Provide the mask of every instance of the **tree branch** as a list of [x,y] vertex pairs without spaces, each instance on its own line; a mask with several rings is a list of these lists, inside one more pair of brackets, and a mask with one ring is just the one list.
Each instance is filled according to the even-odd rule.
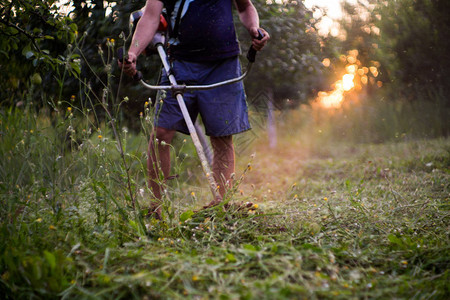
[[[10,22],[9,21],[0,19],[0,22],[8,27],[16,29],[20,33],[24,35],[30,40],[37,51],[41,52],[40,48],[39,47],[36,42],[37,37],[38,38],[42,38],[42,36],[41,35],[37,36],[31,34],[25,30],[14,24],[13,24]],[[6,33],[3,34],[7,35]]]

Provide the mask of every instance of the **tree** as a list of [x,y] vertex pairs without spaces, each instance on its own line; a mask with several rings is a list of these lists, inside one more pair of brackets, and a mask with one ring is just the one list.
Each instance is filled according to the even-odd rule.
[[[64,55],[67,49],[67,45],[74,41],[78,27],[69,17],[58,14],[56,5],[57,1],[40,1],[36,0],[18,1],[12,1],[0,0],[0,55],[2,70],[0,74],[0,95],[2,102],[7,101],[14,102],[14,95],[21,95],[31,84],[38,85],[53,78],[46,78],[45,74],[66,69],[73,75],[77,75],[79,71],[76,55],[68,57]],[[53,84],[45,85],[47,90],[54,90]]]
[[376,1],[377,6],[373,13],[379,17],[377,24],[381,31],[379,46],[378,59],[387,69],[391,87],[391,94],[413,101],[435,101],[443,103],[449,109],[450,79],[447,73],[450,68],[450,20],[450,2],[446,0],[401,0],[397,1]]
[[344,15],[343,19],[339,21],[342,34],[338,38],[327,38],[327,48],[333,50],[331,58],[330,69],[334,71],[335,77],[341,77],[344,73],[348,73],[349,69],[355,67],[352,72],[355,76],[354,82],[356,88],[356,92],[364,91],[365,95],[372,96],[387,79],[387,73],[385,67],[378,60],[377,54],[380,40],[380,30],[376,25],[377,21],[377,17],[373,12],[374,6],[373,1],[358,1],[357,5],[346,2],[342,3]]
[[[287,99],[296,104],[309,100],[321,83],[320,75],[322,70],[320,41],[314,28],[315,22],[312,18],[312,13],[306,9],[302,2],[298,1],[268,2],[264,0],[257,0],[253,2],[259,13],[261,26],[269,32],[271,39],[266,47],[258,56],[251,74],[245,83],[247,92],[251,97],[256,95],[264,88],[273,96],[277,107],[284,107]],[[240,25],[239,34],[244,49],[248,49],[249,34]]]

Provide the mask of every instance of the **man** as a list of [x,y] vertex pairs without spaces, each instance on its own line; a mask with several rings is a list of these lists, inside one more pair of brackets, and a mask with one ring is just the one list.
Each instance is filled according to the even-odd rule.
[[[168,13],[170,31],[169,56],[176,79],[180,83],[200,85],[218,82],[239,76],[241,72],[238,57],[240,51],[233,22],[232,10],[233,2],[236,7],[241,21],[251,36],[254,49],[258,51],[264,47],[269,38],[269,34],[259,26],[259,18],[255,8],[250,0],[147,0],[142,16],[137,25],[128,54],[128,58],[123,67],[126,74],[132,76],[136,75],[136,59],[151,41],[158,28],[163,7],[165,7]],[[235,161],[232,135],[250,129],[247,112],[247,107],[242,83],[236,83],[210,90],[185,93],[184,98],[191,117],[194,122],[199,113],[206,128],[206,134],[209,135],[214,155],[212,170],[222,198],[227,188],[231,185],[231,176],[234,172]],[[176,131],[189,133],[175,97],[169,92],[163,102],[156,110],[158,114],[155,118],[155,130],[149,144],[149,156],[147,164],[149,176],[149,186],[155,198],[151,204],[151,212],[160,217],[161,210],[157,201],[161,198],[161,188],[157,181],[159,167],[168,179],[170,168],[170,144]],[[161,85],[169,85],[167,73],[162,75]],[[215,199],[209,205],[217,205],[223,199]],[[263,33],[263,38],[258,41],[258,30]]]

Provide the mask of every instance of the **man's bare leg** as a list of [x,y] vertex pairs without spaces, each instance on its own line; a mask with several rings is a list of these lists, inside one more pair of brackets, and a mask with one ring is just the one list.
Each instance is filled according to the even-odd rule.
[[155,198],[151,200],[150,209],[160,215],[161,211],[159,200],[161,199],[162,193],[162,187],[161,187],[158,179],[159,175],[159,170],[161,169],[165,178],[169,177],[170,169],[170,148],[169,144],[171,143],[175,133],[175,130],[171,130],[159,127],[156,127],[155,131],[152,135],[149,143],[148,152],[147,168],[149,177],[148,184]]
[[219,186],[219,192],[221,196],[221,199],[216,199],[216,201],[211,202],[210,205],[218,204],[221,201],[225,194],[227,189],[231,187],[232,183],[231,175],[235,172],[235,158],[233,142],[232,136],[218,137],[211,137],[210,139],[214,154],[212,166],[212,171],[214,175],[214,179]]

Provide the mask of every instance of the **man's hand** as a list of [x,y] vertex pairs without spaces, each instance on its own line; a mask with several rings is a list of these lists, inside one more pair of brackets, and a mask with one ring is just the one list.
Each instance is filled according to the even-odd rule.
[[[267,43],[270,38],[270,36],[268,32],[262,28],[255,27],[251,27],[249,31],[252,37],[252,45],[255,50],[258,51],[262,50],[263,48]],[[263,36],[263,38],[262,39],[258,39],[259,33],[258,31],[262,32]]]
[[144,51],[153,38],[160,24],[160,16],[163,6],[163,2],[158,0],[147,0],[142,16],[137,24],[129,50],[128,54],[123,61],[119,62],[119,67],[123,69],[124,73],[136,79],[136,74],[141,74],[137,71],[136,66],[137,56]]
[[[248,31],[252,38],[252,46],[254,50],[259,51],[265,46],[270,37],[267,31],[259,27],[259,17],[257,12],[251,0],[234,0],[236,6],[238,11],[240,20],[244,26]],[[258,30],[262,32],[264,36],[261,40],[257,40],[259,35]]]
[[119,68],[123,69],[124,73],[129,76],[132,77],[134,77],[135,76],[137,72],[136,65],[137,58],[135,54],[133,53],[129,53],[128,55],[121,60],[118,61]]

